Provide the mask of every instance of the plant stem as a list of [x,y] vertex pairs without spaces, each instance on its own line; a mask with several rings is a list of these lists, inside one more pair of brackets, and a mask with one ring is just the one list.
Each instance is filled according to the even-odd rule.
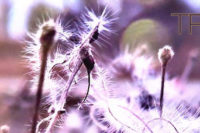
[[53,115],[47,128],[45,132],[46,133],[50,133],[51,129],[52,131],[53,126],[56,121],[56,119],[57,119],[59,115],[58,111],[56,111]]
[[[60,109],[57,110],[53,115],[54,115],[51,120],[49,125],[48,126],[46,131],[44,132],[46,133],[50,133],[59,115],[59,111],[63,109],[64,109],[65,103],[66,103],[66,99],[68,95],[69,90],[76,75],[80,69],[83,63],[82,62],[80,58],[78,57],[77,61],[75,63],[76,65],[72,72],[72,74],[70,75],[68,80],[67,83],[66,89],[62,94],[60,98],[58,103],[60,104]],[[89,32],[87,37],[84,39],[79,47],[80,50],[83,46],[87,45],[87,44],[90,40],[95,32],[98,28],[99,27],[99,23],[98,22],[97,26],[96,26]],[[73,58],[69,59],[72,60],[72,59]]]
[[63,92],[61,97],[58,103],[61,105],[60,108],[61,109],[56,110],[55,113],[54,113],[49,125],[48,126],[45,132],[46,133],[50,133],[56,121],[60,114],[59,111],[63,109],[65,105],[66,99],[68,95],[69,90],[75,77],[77,73],[80,69],[82,65],[82,61],[79,59],[78,58],[77,64],[73,71],[72,72],[72,73],[69,78],[67,82],[67,86],[65,92]]
[[89,94],[90,86],[90,81],[91,83],[90,78],[91,74],[90,76],[90,71],[87,71],[88,75],[88,83],[87,92],[82,102],[83,104],[85,102]]
[[42,94],[44,80],[45,74],[46,65],[47,63],[48,49],[44,49],[46,48],[42,49],[42,61],[40,69],[39,81],[37,89],[36,99],[35,108],[35,112],[33,117],[33,121],[31,133],[35,133],[36,129],[37,122],[38,118],[40,105]]
[[[178,130],[172,122],[167,120],[163,118],[157,118],[153,119],[147,122],[147,124],[148,126],[151,122],[159,120],[160,123],[160,119],[162,121],[164,121],[171,125],[174,129],[176,133],[180,133],[179,132]],[[143,133],[145,132],[145,127],[142,132]]]
[[69,90],[76,75],[80,69],[82,65],[82,62],[79,58],[77,62],[77,63],[73,71],[72,72],[72,73],[69,78],[67,82],[67,86],[65,91],[61,97],[60,102],[61,104],[62,102],[62,107],[64,107],[66,99],[68,95]]
[[161,86],[160,99],[160,109],[159,107],[160,111],[160,117],[162,117],[163,109],[164,95],[164,84],[165,80],[166,66],[168,65],[165,64],[163,65],[162,66],[162,73]]
[[137,119],[143,123],[146,129],[147,128],[149,131],[149,132],[153,133],[152,129],[148,126],[146,122],[138,115],[136,114],[132,111],[126,107],[120,106],[118,106],[126,110],[132,114],[132,115],[136,117],[136,119]]

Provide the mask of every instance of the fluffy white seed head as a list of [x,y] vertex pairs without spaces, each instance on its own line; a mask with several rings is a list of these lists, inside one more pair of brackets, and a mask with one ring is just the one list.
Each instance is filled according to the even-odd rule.
[[172,48],[168,45],[165,45],[163,48],[159,49],[158,53],[158,57],[160,62],[162,65],[166,65],[169,60],[174,56],[174,52]]

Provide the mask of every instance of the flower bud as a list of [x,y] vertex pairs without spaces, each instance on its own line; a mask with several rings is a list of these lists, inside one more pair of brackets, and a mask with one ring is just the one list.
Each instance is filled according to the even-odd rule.
[[99,35],[99,33],[98,29],[97,29],[92,36],[92,37],[89,42],[90,44],[94,42],[94,41],[98,39]]
[[92,71],[92,70],[94,67],[95,62],[94,61],[93,57],[90,55],[87,48],[83,47],[80,52],[81,59],[85,66],[89,72]]
[[165,66],[168,62],[174,55],[174,52],[170,46],[167,45],[163,47],[164,48],[159,49],[158,53],[158,57],[161,64]]
[[54,39],[56,32],[55,27],[53,26],[46,25],[42,27],[42,31],[40,39],[41,44],[44,45],[49,45],[53,44]]

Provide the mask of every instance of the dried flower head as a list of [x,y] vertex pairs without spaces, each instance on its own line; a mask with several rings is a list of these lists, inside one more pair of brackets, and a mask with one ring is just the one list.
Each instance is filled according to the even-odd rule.
[[174,52],[171,47],[172,46],[167,45],[166,44],[163,48],[159,49],[158,54],[159,61],[160,61],[162,65],[166,65],[169,60],[174,56]]
[[35,43],[38,44],[44,44],[42,45],[47,44],[45,45],[52,44],[58,37],[58,32],[63,29],[59,28],[61,27],[53,20],[51,19],[47,21],[40,25],[38,30],[35,35],[31,35],[34,37],[32,37]]

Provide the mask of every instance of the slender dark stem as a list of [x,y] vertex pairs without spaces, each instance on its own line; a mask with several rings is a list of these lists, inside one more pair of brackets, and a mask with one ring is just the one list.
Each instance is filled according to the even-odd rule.
[[45,72],[47,61],[48,50],[47,49],[43,49],[42,54],[43,54],[42,57],[42,63],[40,69],[39,82],[38,84],[36,97],[35,110],[33,118],[32,128],[31,133],[35,133],[36,129],[37,123],[39,112],[40,105],[42,94],[44,80],[45,74]]
[[[172,122],[167,120],[163,118],[157,118],[153,119],[147,122],[147,127],[151,122],[159,120],[164,121],[171,125],[174,129],[176,133],[180,133],[179,132],[178,130]],[[144,127],[142,133],[146,132],[145,131],[145,128]]]
[[88,85],[87,92],[82,102],[83,104],[85,102],[89,94],[90,86],[90,78],[91,74],[90,76],[90,71],[86,72],[88,73]]
[[162,65],[162,73],[161,86],[160,99],[160,109],[159,107],[160,111],[160,117],[162,117],[163,109],[164,93],[164,86],[165,78],[166,66],[168,65],[164,64],[166,65]]

